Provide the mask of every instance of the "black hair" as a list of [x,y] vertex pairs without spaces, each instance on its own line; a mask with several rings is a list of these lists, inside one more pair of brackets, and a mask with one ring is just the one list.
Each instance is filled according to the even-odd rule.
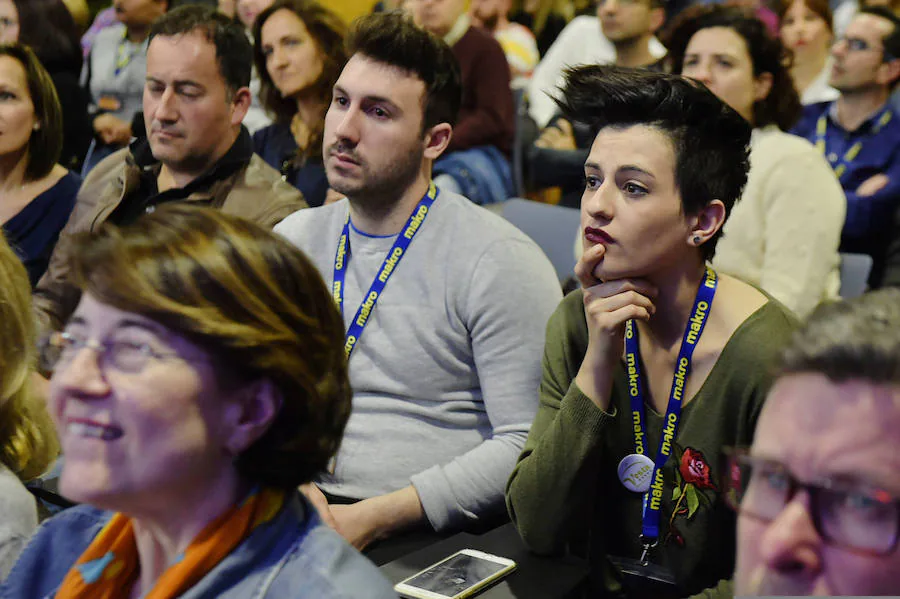
[[667,48],[672,72],[681,74],[683,67],[686,49],[694,35],[701,30],[717,27],[731,29],[745,41],[752,64],[754,77],[768,72],[772,78],[771,88],[767,96],[753,104],[753,127],[762,127],[775,123],[782,131],[790,130],[802,114],[802,105],[789,71],[791,56],[778,38],[772,36],[761,21],[742,7],[726,5],[698,5],[686,9],[674,21],[664,38],[664,44]]
[[868,14],[888,20],[893,26],[892,32],[885,36],[882,41],[884,48],[885,56],[885,60],[895,59],[900,58],[900,18],[887,8],[882,6],[862,8],[858,14]]
[[456,125],[462,97],[461,77],[458,63],[450,48],[443,40],[416,26],[410,18],[396,11],[384,13],[376,13],[361,18],[356,21],[347,41],[347,56],[351,57],[358,53],[375,61],[400,69],[416,76],[426,85],[426,95],[424,109],[423,130],[443,122]]
[[[751,128],[745,119],[719,99],[703,85],[678,76],[639,69],[611,66],[588,65],[567,69],[562,98],[556,102],[570,120],[587,124],[596,132],[608,127],[621,128],[643,124],[661,131],[671,140],[675,153],[675,181],[680,192],[684,214],[696,214],[712,201],[718,199],[725,205],[726,219],[741,194],[749,172],[749,147]],[[712,259],[721,229],[700,247],[705,259]]]
[[226,16],[209,7],[198,5],[184,5],[170,11],[155,21],[150,30],[150,41],[156,36],[172,37],[199,31],[215,46],[220,73],[232,93],[250,84],[253,57],[251,45],[242,27]]
[[862,380],[876,384],[900,385],[900,289],[887,288],[868,293],[852,300],[826,303],[816,309],[802,328],[796,332],[781,358],[781,374],[818,373],[838,383],[850,380]]

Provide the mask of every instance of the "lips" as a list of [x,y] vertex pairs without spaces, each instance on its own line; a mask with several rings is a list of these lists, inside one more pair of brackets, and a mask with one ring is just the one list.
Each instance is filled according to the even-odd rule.
[[608,245],[615,242],[614,238],[602,230],[590,227],[585,227],[584,234],[585,239],[591,243]]
[[332,151],[330,152],[330,156],[342,165],[348,166],[351,165],[358,166],[359,162],[350,155],[345,153]]

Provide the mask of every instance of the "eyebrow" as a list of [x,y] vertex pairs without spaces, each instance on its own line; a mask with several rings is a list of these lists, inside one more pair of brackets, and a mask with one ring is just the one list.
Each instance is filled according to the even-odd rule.
[[[363,101],[371,103],[379,103],[386,104],[396,110],[400,109],[393,101],[386,97],[374,95],[364,95]],[[345,89],[338,85],[334,85],[333,91],[347,96],[351,95]]]
[[[150,321],[130,317],[126,317],[116,323],[115,328],[110,332],[115,332],[122,329],[134,328],[141,329],[159,336],[164,336],[165,330],[161,326]],[[87,326],[87,321],[81,316],[75,315],[69,321],[68,325],[76,325]]]
[[[616,173],[623,173],[634,172],[642,174],[655,180],[655,175],[643,168],[636,165],[624,165],[616,168]],[[595,162],[586,162],[583,168],[592,170],[601,171],[599,164]]]
[[[177,87],[183,87],[188,86],[195,87],[201,89],[206,89],[201,83],[191,80],[176,80],[172,82],[172,86]],[[168,85],[166,82],[156,78],[149,75],[145,77],[146,82],[160,84],[165,86]]]

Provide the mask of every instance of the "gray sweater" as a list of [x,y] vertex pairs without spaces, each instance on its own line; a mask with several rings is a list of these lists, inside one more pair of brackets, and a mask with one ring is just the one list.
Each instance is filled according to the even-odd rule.
[[[354,390],[353,410],[333,472],[319,482],[325,492],[352,498],[366,498],[414,485],[430,524],[440,532],[503,510],[504,485],[523,446],[538,405],[538,389],[546,323],[562,296],[553,267],[533,241],[505,220],[455,194],[442,192],[386,286],[350,358],[350,378]],[[336,245],[350,206],[344,201],[295,213],[274,228],[311,256],[329,286],[332,282]],[[351,229],[350,242],[352,254],[346,277],[344,322],[348,326],[396,237],[371,237]]]
[[28,539],[37,527],[38,522],[35,498],[28,492],[15,474],[0,463],[0,582],[6,577],[14,564]]

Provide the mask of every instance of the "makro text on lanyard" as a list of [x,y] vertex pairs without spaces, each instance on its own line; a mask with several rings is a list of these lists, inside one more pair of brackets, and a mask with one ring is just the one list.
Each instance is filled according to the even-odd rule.
[[[855,142],[844,154],[839,163],[837,154],[826,154],[826,148],[827,118],[824,113],[817,121],[816,130],[816,147],[826,158],[833,169],[839,180],[846,172],[848,167],[861,151],[863,144],[862,140]],[[878,119],[871,131],[870,135],[874,136],[885,126],[889,123],[892,117],[892,112],[886,108],[883,113]]]
[[[415,235],[422,225],[439,192],[434,183],[430,181],[428,190],[416,206],[408,220],[396,239],[374,279],[347,330],[345,340],[345,352],[348,359],[359,339],[373,310],[391,275],[396,269]],[[350,217],[349,210],[336,250],[332,289],[333,297],[339,308],[342,315],[344,314],[344,294],[346,271],[351,258],[350,236]]]
[[[643,548],[640,562],[646,566],[648,552],[657,543],[663,492],[663,468],[670,457],[680,422],[683,396],[687,380],[690,373],[692,356],[706,323],[715,293],[718,280],[715,271],[707,267],[705,276],[699,287],[691,315],[683,337],[663,424],[659,446],[652,473],[650,488],[644,496],[642,531],[640,538]],[[643,379],[640,368],[638,330],[633,320],[626,322],[625,341],[626,368],[635,437],[635,453],[644,455],[646,450],[644,445],[646,423]]]

